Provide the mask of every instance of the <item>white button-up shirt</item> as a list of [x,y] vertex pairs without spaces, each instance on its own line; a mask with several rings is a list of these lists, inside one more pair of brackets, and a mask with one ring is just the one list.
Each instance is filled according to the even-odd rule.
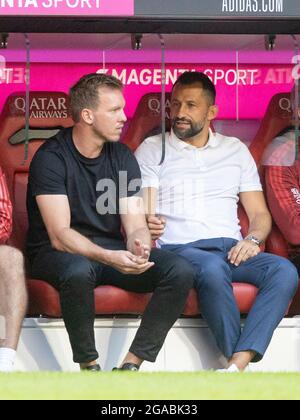
[[160,165],[162,150],[162,136],[160,135],[148,138],[140,145],[135,154],[141,168],[143,183],[143,188],[153,187],[159,190],[156,214],[164,217],[167,221],[165,233],[158,241],[158,245],[177,244],[184,244],[206,239],[225,237],[242,240],[241,229],[237,213],[237,207],[239,199],[239,192],[262,191],[261,185],[256,165],[247,147],[238,138],[226,137],[210,131],[208,144],[202,148],[195,147],[177,138],[173,132],[166,134],[166,155],[164,163]]

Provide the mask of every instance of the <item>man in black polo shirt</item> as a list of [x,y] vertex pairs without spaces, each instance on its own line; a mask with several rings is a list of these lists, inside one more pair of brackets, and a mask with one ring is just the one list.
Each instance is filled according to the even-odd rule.
[[[154,292],[130,349],[121,366],[125,370],[137,370],[144,360],[154,362],[169,330],[182,312],[189,291],[194,282],[194,271],[186,260],[171,253],[155,249],[151,251],[151,238],[146,221],[140,194],[141,174],[136,159],[126,146],[118,142],[126,117],[124,113],[125,102],[122,92],[122,84],[114,77],[97,74],[91,74],[82,78],[71,89],[70,93],[74,127],[62,131],[43,145],[34,156],[30,169],[27,203],[29,222],[27,253],[32,277],[47,281],[59,290],[63,316],[72,347],[74,360],[83,369],[95,371],[100,370],[97,360],[98,356],[95,346],[94,329],[94,288],[100,285],[112,285],[137,293]],[[127,239],[126,245],[121,232],[122,225]]]

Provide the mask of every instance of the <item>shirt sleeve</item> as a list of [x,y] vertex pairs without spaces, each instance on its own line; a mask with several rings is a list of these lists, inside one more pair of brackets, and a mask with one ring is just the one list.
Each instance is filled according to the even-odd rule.
[[263,155],[261,164],[265,166],[293,166],[296,158],[295,135],[295,130],[289,130],[280,136],[276,137],[267,147]]
[[289,167],[270,166],[266,168],[266,190],[268,203],[273,217],[277,225],[289,243],[293,245],[300,245],[300,186],[298,173],[295,166]]
[[156,156],[155,150],[153,150],[151,143],[147,143],[147,138],[138,148],[135,153],[135,155],[140,166],[142,177],[142,188],[146,188],[150,187],[154,188],[159,189],[159,175],[160,167],[157,163],[155,164],[153,160]]
[[67,195],[66,186],[66,169],[63,161],[56,153],[45,150],[40,150],[35,155],[30,166],[29,177],[29,182],[33,196],[44,195]]
[[257,167],[255,162],[251,154],[246,146],[242,144],[241,163],[242,167],[241,168],[240,192],[263,191]]
[[6,181],[5,176],[0,168],[0,243],[3,244],[8,240],[12,231],[12,205],[10,199]]

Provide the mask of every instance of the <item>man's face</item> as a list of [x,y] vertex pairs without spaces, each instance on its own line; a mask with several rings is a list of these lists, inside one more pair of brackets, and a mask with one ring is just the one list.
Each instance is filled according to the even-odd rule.
[[191,86],[183,86],[179,84],[174,89],[172,93],[171,104],[171,119],[174,132],[178,138],[184,141],[195,137],[201,133],[205,127],[209,127],[210,120],[209,119],[209,115],[211,107],[208,101],[208,97],[204,94],[203,90],[199,85]]
[[125,102],[122,92],[117,89],[111,89],[107,87],[99,88],[99,102],[97,108],[91,111],[92,119],[92,128],[94,132],[101,140],[113,142],[119,141],[124,125],[127,120],[126,116],[124,112]]

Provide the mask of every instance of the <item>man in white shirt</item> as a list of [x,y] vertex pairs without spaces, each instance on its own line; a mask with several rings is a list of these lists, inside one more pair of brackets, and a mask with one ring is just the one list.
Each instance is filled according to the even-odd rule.
[[[255,163],[246,146],[239,139],[226,137],[212,132],[210,125],[218,113],[215,105],[216,91],[214,85],[206,75],[196,72],[186,72],[178,79],[173,88],[171,102],[171,112],[172,128],[171,133],[166,133],[166,152],[164,161],[161,165],[162,135],[151,137],[145,140],[135,152],[141,168],[145,200],[148,211],[148,224],[153,237],[161,248],[172,251],[188,259],[197,270],[198,275],[195,286],[197,290],[203,315],[215,337],[219,348],[228,359],[228,370],[244,370],[249,363],[261,360],[269,344],[275,329],[284,316],[290,301],[297,290],[298,276],[295,267],[286,259],[261,252],[260,245],[264,242],[271,230],[271,217],[267,208]],[[232,282],[244,282],[252,284],[259,288],[259,293],[242,332],[240,326],[240,314],[232,290]],[[248,235],[243,240],[237,212],[239,200],[245,209],[250,223]]]

